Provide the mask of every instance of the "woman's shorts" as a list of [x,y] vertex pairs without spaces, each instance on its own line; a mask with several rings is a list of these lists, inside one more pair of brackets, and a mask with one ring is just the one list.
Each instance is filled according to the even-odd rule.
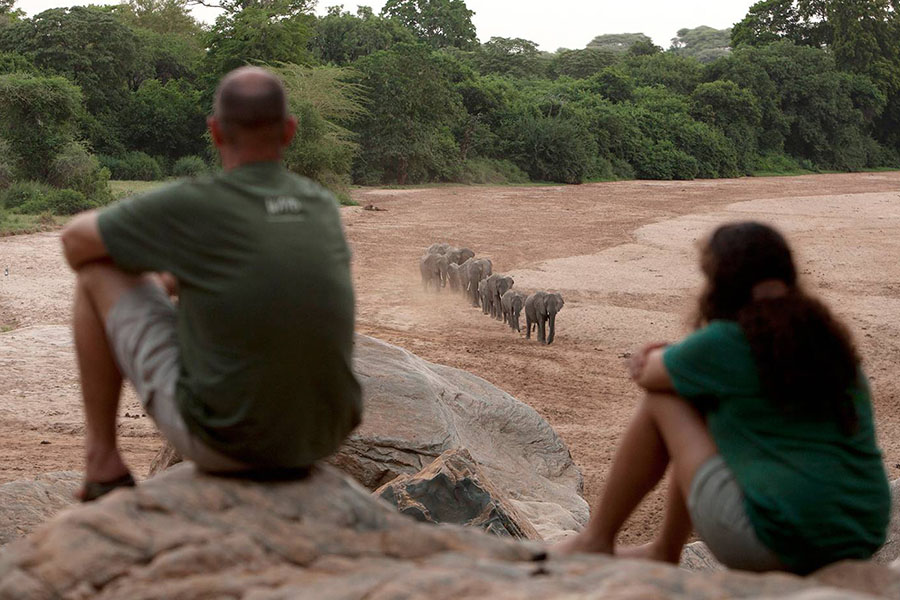
[[729,568],[754,571],[784,570],[784,566],[775,554],[758,539],[746,512],[743,493],[733,474],[720,455],[715,455],[698,468],[691,484],[688,507],[695,530],[717,559]]

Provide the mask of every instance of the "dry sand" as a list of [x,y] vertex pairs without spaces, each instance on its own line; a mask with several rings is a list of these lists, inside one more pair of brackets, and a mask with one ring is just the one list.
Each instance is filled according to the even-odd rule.
[[[347,233],[353,247],[359,330],[407,348],[427,359],[472,371],[538,409],[565,439],[586,477],[586,496],[592,501],[600,491],[617,441],[640,395],[624,373],[624,357],[643,341],[676,339],[684,334],[700,278],[696,266],[696,241],[718,223],[736,219],[762,219],[780,227],[794,244],[806,284],[824,297],[852,328],[873,384],[880,439],[891,479],[900,476],[900,385],[893,376],[900,364],[900,172],[685,182],[624,182],[565,187],[442,187],[430,189],[364,190],[353,193],[360,205],[374,204],[385,211],[344,208]],[[9,276],[0,275],[0,482],[30,477],[45,471],[80,468],[83,427],[68,318],[73,279],[60,257],[58,233],[0,238],[0,272],[9,267]],[[420,287],[416,258],[435,240],[464,245],[493,260],[496,271],[512,274],[518,289],[561,291],[567,303],[557,319],[557,341],[547,348],[525,339],[450,294],[425,294]],[[137,473],[144,473],[160,441],[129,391],[123,403],[120,427],[124,455]],[[646,540],[660,516],[661,498],[654,493],[624,534],[625,541]]]

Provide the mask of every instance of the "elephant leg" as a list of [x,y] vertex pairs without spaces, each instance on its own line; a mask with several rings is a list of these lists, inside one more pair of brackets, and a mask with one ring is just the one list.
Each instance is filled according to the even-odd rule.
[[547,340],[548,345],[553,343],[555,335],[555,313],[550,315],[549,316],[549,334]]
[[532,322],[527,313],[526,316],[526,339],[530,339],[531,335],[532,327]]
[[543,344],[546,344],[546,315],[538,315],[537,327],[538,331],[538,341]]
[[514,314],[512,319],[514,324],[514,327],[515,331],[520,332],[519,315],[520,314]]

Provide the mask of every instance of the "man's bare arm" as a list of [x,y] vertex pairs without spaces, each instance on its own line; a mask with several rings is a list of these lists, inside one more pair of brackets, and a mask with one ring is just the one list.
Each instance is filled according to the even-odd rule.
[[87,263],[103,259],[109,256],[101,237],[98,225],[98,213],[95,209],[78,215],[69,222],[63,230],[61,238],[65,258],[72,269],[76,271]]

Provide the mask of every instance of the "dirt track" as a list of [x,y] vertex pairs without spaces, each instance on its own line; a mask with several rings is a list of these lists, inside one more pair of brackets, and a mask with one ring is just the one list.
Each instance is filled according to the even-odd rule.
[[[385,211],[345,210],[347,233],[353,247],[360,330],[404,347],[429,360],[462,368],[484,377],[539,410],[562,435],[585,474],[588,500],[599,494],[616,441],[640,395],[624,375],[624,356],[644,341],[674,339],[684,334],[698,280],[694,242],[720,221],[749,218],[764,219],[781,227],[794,243],[807,284],[826,298],[852,327],[874,385],[880,436],[891,478],[900,477],[900,386],[894,378],[900,359],[900,172],[685,182],[625,182],[568,187],[489,188],[481,187],[359,191],[354,196],[361,205],[373,204]],[[0,279],[0,371],[0,482],[28,477],[43,471],[80,468],[82,424],[67,320],[72,279],[59,256],[58,234],[47,233],[0,239],[0,270],[9,266],[10,275]],[[495,270],[513,275],[520,290],[551,289],[562,291],[567,303],[557,320],[557,342],[548,348],[524,339],[449,294],[424,294],[418,280],[417,259],[423,248],[436,240],[465,245],[494,260]],[[137,472],[143,474],[159,442],[130,395],[123,404],[122,430],[125,455]],[[626,533],[626,540],[644,539],[658,518],[659,496],[654,496]]]

